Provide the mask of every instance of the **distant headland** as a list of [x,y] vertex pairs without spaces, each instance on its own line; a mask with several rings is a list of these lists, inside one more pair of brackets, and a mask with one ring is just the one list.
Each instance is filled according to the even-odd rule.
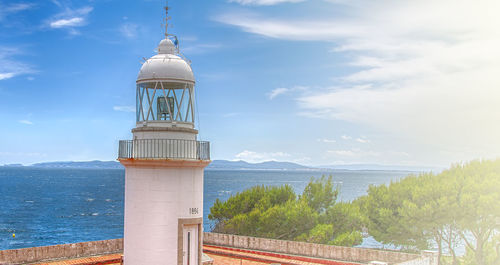
[[[236,161],[224,160],[214,160],[205,170],[272,170],[295,171],[324,171],[347,170],[369,170],[392,171],[414,171],[418,172],[425,171],[432,171],[437,172],[442,170],[441,168],[410,166],[391,165],[371,164],[356,164],[334,165],[310,166],[301,165],[297,163],[289,162],[269,161],[257,163],[252,163],[241,160]],[[36,163],[31,165],[11,164],[0,165],[0,167],[8,167],[12,168],[17,167],[44,168],[90,169],[123,169],[123,167],[118,161],[105,161],[96,160],[92,161],[61,161]]]

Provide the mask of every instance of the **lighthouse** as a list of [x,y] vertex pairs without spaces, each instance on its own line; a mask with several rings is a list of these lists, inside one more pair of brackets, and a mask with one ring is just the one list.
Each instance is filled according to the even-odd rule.
[[124,265],[160,264],[201,265],[202,248],[203,198],[203,185],[204,169],[210,162],[210,148],[208,142],[198,141],[198,132],[195,127],[195,80],[190,63],[180,52],[177,37],[165,32],[165,37],[158,45],[156,54],[144,62],[139,72],[136,83],[136,127],[132,129],[133,139],[120,141],[118,159],[125,168],[124,246]]

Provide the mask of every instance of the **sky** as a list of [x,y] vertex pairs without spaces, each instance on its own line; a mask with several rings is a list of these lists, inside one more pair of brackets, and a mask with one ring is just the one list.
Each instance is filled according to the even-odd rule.
[[[500,157],[500,15],[500,2],[493,0],[363,0],[170,0],[169,31],[179,37],[181,51],[192,63],[196,84],[199,139],[211,142],[212,159],[243,160],[255,163],[270,160],[295,162],[306,165],[373,164],[444,167],[457,162]],[[35,1],[0,0],[0,164],[62,161],[116,160],[119,140],[132,139],[131,130],[135,125],[135,82],[142,61],[154,55],[154,50],[163,37],[164,1],[67,0]]]

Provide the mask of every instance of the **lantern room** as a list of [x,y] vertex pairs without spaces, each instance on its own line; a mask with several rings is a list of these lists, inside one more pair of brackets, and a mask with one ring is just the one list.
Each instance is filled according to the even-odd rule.
[[194,129],[195,114],[194,111],[194,91],[195,79],[189,61],[185,59],[179,51],[178,42],[176,37],[168,34],[167,37],[160,42],[157,49],[157,54],[145,61],[142,66],[137,79],[136,106],[136,117],[137,127],[147,126],[150,127],[182,127]]

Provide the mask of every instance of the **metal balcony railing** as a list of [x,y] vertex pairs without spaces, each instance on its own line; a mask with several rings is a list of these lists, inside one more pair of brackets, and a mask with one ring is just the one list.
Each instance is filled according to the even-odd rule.
[[128,159],[132,158],[137,159],[176,159],[199,160],[210,160],[210,147],[209,142],[203,141],[172,139],[139,139],[135,140],[119,140],[119,148],[118,159]]

